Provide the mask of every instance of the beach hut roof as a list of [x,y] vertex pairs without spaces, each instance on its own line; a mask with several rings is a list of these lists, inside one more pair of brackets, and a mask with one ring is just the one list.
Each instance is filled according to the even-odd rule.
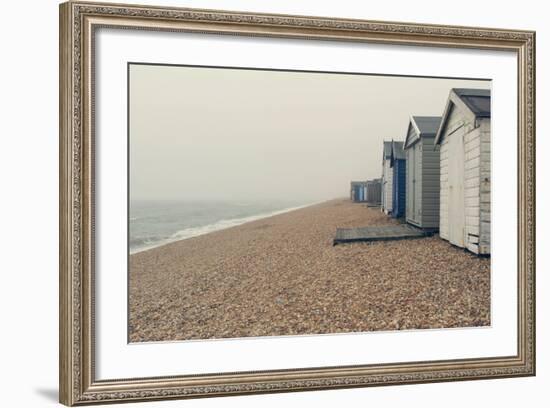
[[[440,123],[442,118],[439,116],[411,116],[407,130],[407,135],[404,144],[404,148],[408,147],[415,143],[422,137],[434,137],[438,131]],[[415,131],[412,137],[410,130],[412,126]]]
[[460,98],[471,111],[478,117],[491,117],[491,105],[490,90],[486,89],[475,89],[457,88],[452,89]]
[[475,118],[491,118],[491,91],[487,89],[452,88],[450,92],[440,125],[436,134],[435,144],[439,144],[447,121],[453,106],[457,105],[467,109],[473,114]]
[[404,144],[404,142],[402,142],[392,141],[391,156],[390,162],[390,166],[393,167],[395,160],[403,160],[406,158],[405,153],[403,148]]
[[390,159],[391,157],[391,147],[392,141],[384,141],[383,144],[383,159]]
[[412,120],[416,127],[418,131],[422,135],[435,135],[438,129],[439,125],[441,121],[441,116],[412,116]]

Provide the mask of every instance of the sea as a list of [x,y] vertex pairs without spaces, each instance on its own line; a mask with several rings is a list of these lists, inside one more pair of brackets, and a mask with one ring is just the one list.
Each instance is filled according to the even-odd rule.
[[129,208],[129,250],[131,254],[164,245],[169,243],[194,237],[217,231],[315,204],[315,202],[271,200],[267,201],[245,201],[151,201],[131,200]]

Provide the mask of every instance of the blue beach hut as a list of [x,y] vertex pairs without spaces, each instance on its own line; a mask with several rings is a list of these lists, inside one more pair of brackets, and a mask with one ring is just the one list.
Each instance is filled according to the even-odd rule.
[[392,193],[392,217],[397,218],[405,217],[406,195],[406,158],[403,146],[403,142],[398,142],[392,141],[391,148],[390,166],[392,169],[393,184]]
[[350,191],[350,197],[351,201],[356,202],[365,202],[367,198],[366,189],[366,182],[364,181],[353,181],[351,182]]

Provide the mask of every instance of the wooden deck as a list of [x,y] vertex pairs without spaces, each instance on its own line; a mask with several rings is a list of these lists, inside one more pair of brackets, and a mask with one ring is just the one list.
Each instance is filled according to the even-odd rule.
[[399,225],[376,226],[353,228],[337,228],[336,235],[333,241],[333,245],[344,243],[357,242],[364,242],[390,240],[408,239],[425,237],[431,235],[431,234],[406,224]]

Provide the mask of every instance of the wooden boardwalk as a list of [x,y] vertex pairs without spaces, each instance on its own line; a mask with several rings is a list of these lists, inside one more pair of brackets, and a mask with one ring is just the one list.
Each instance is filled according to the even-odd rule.
[[357,242],[362,242],[405,239],[428,237],[430,234],[419,229],[406,224],[402,224],[400,225],[376,226],[353,228],[337,228],[336,235],[333,241],[333,245],[344,243]]

